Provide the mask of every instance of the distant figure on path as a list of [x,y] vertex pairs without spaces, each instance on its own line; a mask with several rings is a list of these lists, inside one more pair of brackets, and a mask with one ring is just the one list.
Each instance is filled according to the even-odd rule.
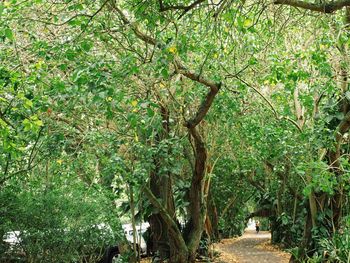
[[256,222],[256,229],[257,235],[259,233],[260,229],[260,223],[258,219]]

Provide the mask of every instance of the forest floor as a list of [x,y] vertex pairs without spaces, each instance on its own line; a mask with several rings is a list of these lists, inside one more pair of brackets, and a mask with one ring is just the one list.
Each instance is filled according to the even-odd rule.
[[285,263],[289,262],[290,254],[286,253],[271,245],[270,244],[270,240],[271,236],[269,232],[262,231],[258,234],[253,230],[247,230],[244,235],[238,238],[234,239],[224,239],[219,243],[214,246],[214,250],[218,251],[221,254],[216,262],[221,263],[266,263],[264,262],[273,263]]
[[[237,238],[229,239],[223,239],[218,243],[214,244],[212,248],[214,251],[219,253],[219,256],[215,259],[214,263],[288,263],[290,258],[290,254],[282,251],[276,247],[270,244],[271,234],[266,231],[262,231],[258,234],[256,234],[255,230],[246,230],[243,236]],[[149,259],[143,259],[140,263],[150,263],[152,259],[148,258]],[[197,261],[200,262],[205,262],[203,261]]]

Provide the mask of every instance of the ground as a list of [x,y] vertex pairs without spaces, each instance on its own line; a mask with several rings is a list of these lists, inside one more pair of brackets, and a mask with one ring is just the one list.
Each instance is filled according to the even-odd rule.
[[[247,229],[242,237],[232,239],[224,239],[219,243],[213,245],[212,249],[220,253],[220,256],[214,261],[217,263],[289,263],[290,254],[282,251],[270,245],[271,236],[269,232],[262,231],[258,234],[253,230]],[[148,263],[152,261],[149,259],[144,259],[141,263]]]
[[263,231],[258,234],[253,230],[246,230],[243,236],[236,239],[224,239],[219,243],[215,245],[214,249],[220,252],[222,254],[217,262],[224,263],[266,263],[264,262],[273,263],[288,263],[289,261],[290,255],[275,248],[269,245],[271,236],[269,232],[265,232]]

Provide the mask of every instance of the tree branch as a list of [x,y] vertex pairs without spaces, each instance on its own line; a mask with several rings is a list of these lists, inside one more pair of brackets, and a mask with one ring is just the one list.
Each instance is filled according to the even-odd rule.
[[342,144],[344,134],[350,129],[350,112],[348,112],[340,123],[337,128],[335,137],[336,137],[335,145],[335,149],[330,151],[331,162],[332,162],[331,166],[334,168],[338,169],[340,166],[340,160],[339,160],[341,153],[341,142]]
[[270,217],[275,215],[275,212],[271,209],[273,208],[262,208],[249,214],[245,219],[247,220],[254,217]]
[[273,4],[282,5],[288,5],[293,7],[305,9],[318,12],[325,13],[332,13],[343,8],[344,7],[350,6],[350,0],[341,0],[329,2],[324,2],[323,4],[321,0],[320,3],[312,3],[299,0],[275,0]]
[[194,8],[199,4],[205,1],[206,0],[197,0],[195,1],[191,4],[187,6],[183,5],[173,5],[165,6],[162,0],[159,0],[160,11],[163,12],[171,10],[184,10],[182,11],[187,12]]
[[6,119],[4,114],[0,111],[0,119],[6,123],[6,124],[14,129],[16,129],[16,128],[11,122]]
[[113,8],[117,13],[122,21],[124,25],[129,25],[137,37],[146,43],[152,45],[159,47],[161,47],[161,45],[157,45],[157,40],[152,37],[140,31],[140,30],[137,24],[135,23],[131,23],[124,13],[123,14],[122,10],[117,7],[113,1],[112,6]]
[[84,129],[80,126],[71,122],[70,120],[66,119],[63,117],[57,115],[53,117],[54,120],[55,118],[55,120],[63,122],[71,126],[77,130],[82,133],[84,133]]
[[207,94],[205,98],[202,102],[197,111],[195,116],[186,122],[185,126],[190,129],[191,129],[197,126],[203,119],[206,115],[210,108],[215,97],[219,90],[218,88],[216,89],[211,89]]
[[231,197],[228,201],[221,214],[220,216],[222,219],[230,207],[234,204],[237,198],[237,196],[232,196],[234,197]]
[[210,88],[215,90],[215,89],[219,90],[221,86],[221,83],[217,83],[209,79],[204,78],[199,74],[187,69],[186,68],[177,57],[174,62],[175,63],[176,71],[181,74],[190,79],[200,83]]
[[44,128],[44,127],[43,125],[40,129],[37,137],[34,144],[29,156],[27,168],[27,170],[29,170],[33,161],[35,157],[35,155],[33,158],[33,154],[38,143],[41,136],[41,134]]
[[[162,48],[166,46],[164,44],[159,42],[154,38],[148,35],[141,31],[136,23],[134,23],[130,22],[126,15],[123,13],[121,9],[120,9],[113,3],[112,7],[117,13],[124,24],[125,25],[129,25],[137,37],[146,43],[157,47],[161,49]],[[190,79],[200,83],[215,90],[215,89],[219,90],[221,85],[221,83],[216,83],[209,79],[207,79],[201,76],[201,74],[197,74],[194,72],[187,69],[186,68],[178,58],[175,58],[174,63],[178,73],[179,73]]]
[[87,23],[87,26],[97,14],[101,12],[101,11],[104,7],[109,1],[110,0],[106,0],[100,7],[98,10],[97,10],[92,14],[78,13],[64,21],[60,23],[55,23],[50,21],[37,19],[28,17],[29,18],[23,18],[26,20],[37,22],[49,25],[58,26],[62,26],[69,23],[70,22],[79,17],[88,17],[89,19]]

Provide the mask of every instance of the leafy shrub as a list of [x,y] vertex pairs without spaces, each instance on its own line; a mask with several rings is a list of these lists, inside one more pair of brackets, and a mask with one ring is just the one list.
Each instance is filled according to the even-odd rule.
[[3,256],[1,260],[8,262],[12,259],[18,263],[21,257],[27,262],[97,262],[108,246],[115,245],[122,234],[111,229],[118,229],[119,222],[115,218],[115,212],[111,200],[99,186],[88,187],[81,182],[73,179],[65,184],[48,185],[44,186],[35,180],[29,182],[30,187],[23,189],[24,186],[7,185],[0,194],[1,207],[0,212],[0,232],[1,236],[10,231],[19,231],[20,244],[11,248],[2,241],[1,246]]
[[333,235],[334,236],[330,239],[322,239],[319,243],[323,251],[322,255],[323,253],[324,258],[325,258],[331,262],[350,262],[350,236],[349,227],[345,230],[337,233]]

